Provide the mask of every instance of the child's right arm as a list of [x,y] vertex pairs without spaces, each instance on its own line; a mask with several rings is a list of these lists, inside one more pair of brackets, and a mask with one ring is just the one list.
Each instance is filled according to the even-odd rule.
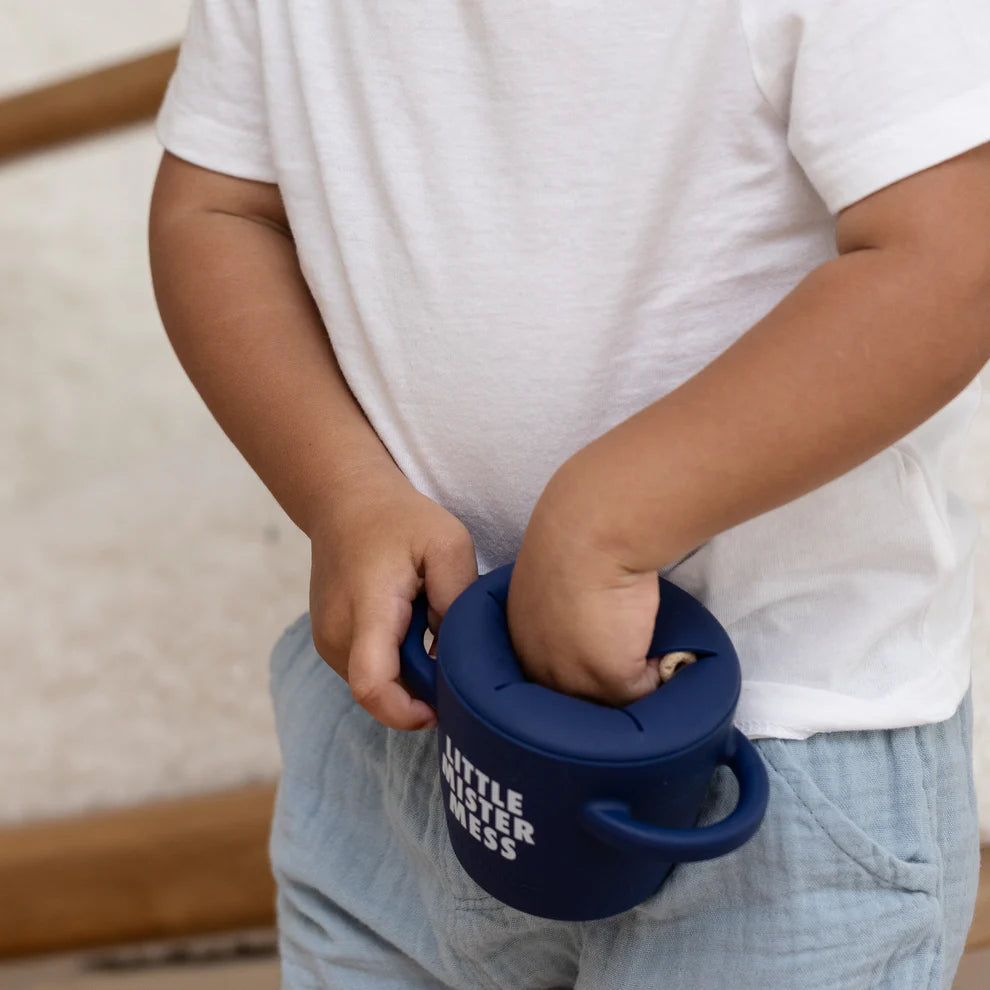
[[348,681],[356,700],[381,722],[396,729],[422,728],[432,711],[398,684],[398,647],[408,628],[413,600],[425,580],[433,631],[455,597],[477,576],[473,542],[462,522],[409,484],[370,425],[343,378],[318,311],[302,275],[277,185],[240,179],[195,166],[165,152],[150,203],[149,242],[152,279],[162,320],[178,359],[220,426],[313,546],[310,604],[315,646],[330,666]]

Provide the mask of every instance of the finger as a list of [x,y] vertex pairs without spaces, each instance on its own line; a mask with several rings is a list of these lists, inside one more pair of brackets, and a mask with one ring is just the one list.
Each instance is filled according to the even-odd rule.
[[[397,681],[399,674],[399,645],[406,632],[405,627],[400,638],[395,616],[385,616],[373,609],[365,608],[356,618],[348,665],[348,682],[354,699],[375,718],[387,726],[395,729],[410,730],[435,726],[435,714],[430,706],[423,701],[412,697]],[[408,608],[405,626],[408,627]]]
[[468,534],[462,537],[433,545],[424,553],[424,584],[430,608],[428,613],[436,616],[438,629],[443,616],[457,597],[478,578],[477,560],[473,542]]
[[440,613],[428,602],[428,608],[427,612],[428,620],[428,627],[435,637],[438,630],[441,619]]
[[636,701],[655,690],[661,685],[660,660],[656,658],[643,658],[634,664],[630,664],[624,669],[606,669],[588,662],[571,664],[557,671],[557,675],[549,686],[558,691],[611,706],[623,707]]

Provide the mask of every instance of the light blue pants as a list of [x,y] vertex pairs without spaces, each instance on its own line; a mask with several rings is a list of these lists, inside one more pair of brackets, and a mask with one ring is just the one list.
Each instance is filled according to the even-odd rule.
[[[306,614],[286,630],[271,655],[272,693],[284,764],[269,847],[277,884],[283,990],[476,990],[532,990],[561,987],[597,990],[949,990],[974,911],[979,868],[979,842],[971,757],[971,697],[944,723],[901,729],[818,734],[805,741],[770,739],[755,742],[768,768],[771,801],[757,836],[735,851],[715,860],[677,865],[656,896],[614,918],[584,923],[547,921],[518,912],[491,898],[464,873],[448,845],[439,788],[435,730],[403,732],[385,728],[354,702],[346,684],[317,656]],[[734,807],[738,790],[729,770],[718,768],[698,824],[717,822]]]

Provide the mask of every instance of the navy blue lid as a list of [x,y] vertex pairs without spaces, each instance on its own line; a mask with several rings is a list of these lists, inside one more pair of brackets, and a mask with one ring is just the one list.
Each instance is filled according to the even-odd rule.
[[650,694],[626,706],[614,707],[563,694],[526,679],[512,647],[504,610],[514,562],[487,573],[462,592],[443,617],[438,645],[442,671],[450,687],[477,717],[510,738],[555,755],[586,761],[644,761],[695,746],[720,728],[734,712],[741,686],[741,674],[736,653],[725,629],[697,599],[658,575],[661,602],[649,656],[658,656],[676,650],[689,650],[700,657]]

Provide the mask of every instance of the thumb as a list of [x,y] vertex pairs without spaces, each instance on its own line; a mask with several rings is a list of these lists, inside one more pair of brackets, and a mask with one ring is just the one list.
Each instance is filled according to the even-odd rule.
[[423,557],[425,589],[429,605],[428,620],[431,631],[436,634],[441,620],[455,599],[479,577],[473,540],[467,535],[462,539],[450,541],[430,547]]
[[348,664],[348,682],[353,698],[376,719],[391,728],[406,730],[421,728],[433,721],[433,710],[427,703],[411,696],[398,681],[400,670],[398,650],[408,624],[408,602],[401,620],[396,610],[375,608],[375,604],[366,601],[356,611]]

